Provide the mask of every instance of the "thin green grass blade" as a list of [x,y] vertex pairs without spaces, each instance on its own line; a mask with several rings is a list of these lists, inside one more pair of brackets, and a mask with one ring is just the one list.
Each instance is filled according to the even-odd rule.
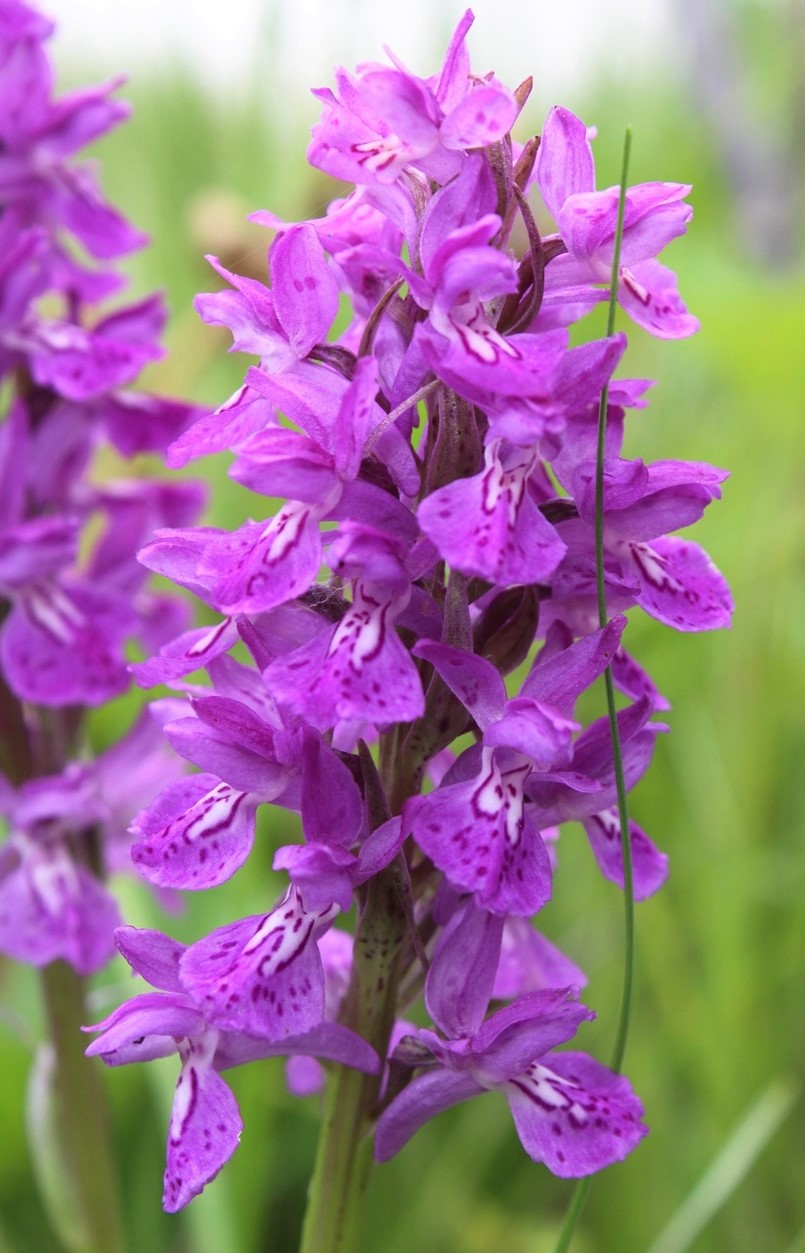
[[[607,667],[604,676],[616,785],[624,871],[625,944],[624,961],[624,976],[618,1027],[611,1065],[618,1072],[623,1064],[631,1012],[635,957],[634,898],[632,859],[626,789],[611,667]],[[599,625],[602,629],[608,622],[604,568],[604,464],[608,391],[606,385],[602,392],[599,406],[596,472],[595,532],[597,591]],[[614,335],[621,246],[622,242],[627,182],[632,140],[631,126],[625,130],[615,244],[613,258],[607,326],[607,336]]]
[[[617,795],[624,868],[625,934],[624,975],[618,1026],[611,1065],[618,1072],[623,1062],[631,1011],[635,957],[634,890],[628,811],[622,756],[611,668],[607,667],[604,676]],[[599,626],[603,628],[608,622],[604,569],[603,513],[604,465],[608,390],[606,385],[601,394],[598,418],[596,469],[595,530],[596,572]],[[632,141],[632,128],[628,125],[625,131],[614,249],[613,253],[607,323],[607,336],[614,335],[627,183]],[[591,1185],[591,1178],[584,1178],[576,1185],[556,1247],[556,1253],[567,1253]]]
[[803,1226],[797,1234],[792,1242],[783,1253],[805,1253],[805,1226]]
[[[710,1167],[649,1249],[647,1253],[685,1253],[716,1214],[736,1191],[764,1149],[791,1111],[799,1095],[799,1088],[790,1080],[775,1079],[751,1107]],[[794,1243],[793,1250],[802,1249],[805,1236],[803,1231],[800,1241]]]

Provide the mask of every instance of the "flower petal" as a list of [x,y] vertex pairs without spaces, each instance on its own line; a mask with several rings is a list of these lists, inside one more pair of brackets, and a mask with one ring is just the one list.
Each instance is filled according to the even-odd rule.
[[472,1035],[479,1027],[489,1004],[500,951],[503,919],[484,910],[478,909],[470,900],[461,914],[455,917],[441,935],[426,981],[425,998],[428,1011],[436,1024],[451,1038]]
[[702,548],[693,542],[673,536],[664,536],[649,544],[629,545],[629,553],[640,576],[642,587],[637,601],[647,612],[660,621],[681,631],[711,630],[731,626],[733,603],[727,582]]
[[175,1093],[168,1140],[167,1159],[164,1181],[163,1206],[168,1213],[175,1213],[201,1192],[231,1156],[239,1142],[243,1124],[232,1092],[216,1072],[210,1068],[209,1059],[197,1055],[198,1045],[188,1048]]
[[[624,870],[620,823],[616,807],[612,807],[582,820],[584,827],[597,862],[604,876],[622,888],[624,884]],[[658,850],[642,829],[635,822],[629,822],[634,892],[635,900],[642,900],[656,892],[665,882],[668,872],[668,856]]]
[[482,1093],[484,1089],[468,1075],[440,1069],[416,1076],[379,1118],[375,1135],[375,1159],[380,1162],[387,1161],[397,1153],[426,1121],[459,1102]]
[[578,193],[592,191],[595,185],[595,169],[591,146],[587,137],[587,129],[582,121],[567,109],[555,106],[550,112],[543,127],[535,169],[536,177],[544,200],[556,222],[567,198]]
[[313,347],[324,340],[338,309],[338,292],[335,280],[329,268],[315,229],[307,223],[290,228],[277,239],[271,249],[269,259],[274,306],[280,323],[296,356],[300,359],[306,357]]
[[629,269],[622,269],[618,297],[620,303],[638,325],[660,338],[684,338],[698,331],[700,324],[697,318],[689,313],[678,292],[676,277],[672,271],[655,260],[647,260]]
[[177,1040],[197,1035],[205,1026],[201,1012],[186,995],[147,993],[131,999],[101,1022],[83,1030],[99,1030],[103,1033],[85,1049],[87,1056],[100,1056],[107,1065],[114,1066],[168,1056],[177,1051]]
[[117,948],[133,970],[153,986],[169,992],[182,993],[183,989],[179,976],[179,962],[187,946],[158,931],[127,926],[116,928],[114,939]]
[[243,1032],[272,1042],[305,1033],[321,1023],[324,1010],[324,971],[313,933],[317,915],[305,912],[293,888],[284,901],[268,915],[250,917],[220,928],[187,949],[180,966],[182,983],[204,1007],[209,1021],[224,1029]]
[[544,1162],[553,1173],[561,1177],[579,1177],[593,1173],[625,1157],[648,1132],[640,1121],[643,1111],[627,1080],[615,1074],[583,1053],[565,1052],[549,1055],[506,1086],[506,1093],[519,1137],[526,1151],[534,1160]]
[[132,846],[132,860],[144,877],[158,886],[193,890],[216,886],[231,877],[247,858],[253,844],[256,812],[259,802],[254,796],[234,789],[211,775],[201,774],[177,781],[164,789],[153,805],[139,815],[131,829],[139,837]]

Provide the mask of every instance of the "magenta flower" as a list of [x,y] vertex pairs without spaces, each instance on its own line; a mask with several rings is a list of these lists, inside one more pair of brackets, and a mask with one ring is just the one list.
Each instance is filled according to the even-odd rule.
[[8,825],[9,837],[0,849],[0,951],[20,961],[41,967],[59,958],[70,963],[81,975],[95,972],[106,964],[113,952],[112,934],[120,919],[117,903],[96,875],[71,856],[70,840],[106,815],[87,768],[72,765],[62,775],[31,780],[14,791],[0,775],[0,812]]
[[424,707],[421,685],[414,664],[393,626],[408,605],[409,589],[395,590],[387,584],[355,582],[352,602],[337,625],[318,634],[310,642],[271,663],[263,675],[279,703],[323,732],[343,720],[359,720],[382,725],[420,717]]
[[571,999],[568,988],[525,995],[491,1016],[471,1037],[446,1041],[430,1030],[420,1030],[403,1041],[398,1050],[402,1060],[423,1069],[381,1115],[376,1131],[375,1152],[380,1162],[394,1156],[426,1120],[464,1100],[491,1090],[501,1091],[508,1101],[519,1139],[529,1156],[563,1177],[578,1177],[593,1173],[625,1157],[648,1131],[640,1121],[643,1111],[628,1082],[583,1053],[552,1051],[573,1036],[581,1022],[595,1015]]
[[[165,723],[165,736],[179,754],[202,768],[202,772],[171,781],[148,807],[136,816],[130,828],[135,838],[131,851],[132,860],[146,879],[159,886],[196,890],[212,887],[225,881],[245,862],[252,848],[258,806],[268,803],[282,803],[300,811],[307,839],[341,846],[353,843],[362,831],[364,818],[360,794],[348,769],[315,731],[284,721],[274,705],[260,702],[252,674],[225,658],[210,664],[222,695],[199,697],[192,701],[193,716],[172,718]],[[229,695],[237,683],[246,702]]]
[[[156,653],[131,667],[141,686],[167,682],[174,692],[153,705],[167,743],[199,772],[160,777],[130,824],[134,865],[157,889],[216,889],[251,859],[260,812],[267,804],[301,816],[301,839],[283,830],[272,868],[288,877],[281,900],[267,912],[225,923],[184,949],[158,933],[118,932],[123,955],[157,988],[111,1014],[91,1050],[112,1064],[177,1051],[183,1064],[171,1124],[165,1206],[174,1211],[196,1195],[234,1151],[241,1119],[218,1072],[237,1063],[285,1052],[293,1092],[319,1091],[323,1056],[378,1076],[362,1083],[354,1121],[328,1121],[319,1170],[335,1160],[352,1189],[358,1146],[374,1129],[376,1157],[385,1161],[438,1111],[490,1089],[506,1095],[525,1152],[561,1176],[584,1176],[624,1158],[647,1132],[629,1082],[584,1054],[560,1050],[592,1014],[575,999],[585,974],[532,924],[553,893],[566,823],[581,824],[604,879],[646,899],[666,881],[668,860],[618,801],[647,771],[668,701],[627,646],[627,610],[687,632],[728,625],[733,605],[724,578],[685,533],[720,495],[723,470],[677,459],[650,464],[623,454],[627,410],[644,406],[649,380],[615,377],[628,345],[624,333],[581,344],[574,327],[607,293],[618,230],[619,189],[598,191],[587,130],[567,109],[552,109],[539,142],[515,143],[509,131],[528,93],[470,73],[464,15],[437,74],[423,79],[396,61],[337,72],[337,90],[316,92],[324,107],[309,152],[312,164],[356,184],[318,218],[290,224],[265,211],[253,216],[273,231],[264,283],[211,263],[229,286],[196,300],[203,321],[231,330],[234,350],[252,355],[240,389],[209,415],[143,411],[129,440],[120,385],[154,339],[156,307],[147,302],[95,323],[77,319],[42,330],[39,296],[68,288],[64,259],[35,228],[16,241],[0,277],[0,369],[25,369],[50,395],[57,451],[48,455],[25,408],[14,409],[0,452],[8,503],[0,499],[0,587],[12,602],[1,648],[22,671],[20,620],[62,639],[28,663],[43,692],[101,692],[98,636],[113,656],[133,633]],[[99,430],[124,449],[167,443],[172,468],[212,452],[232,452],[231,479],[252,494],[248,520],[235,530],[192,524],[190,497],[128,487],[80,493],[60,485],[66,464],[86,464]],[[617,294],[634,321],[664,339],[689,335],[697,326],[657,257],[690,221],[686,184],[651,182],[627,189]],[[143,589],[128,557],[136,543],[142,565],[200,598],[215,615],[190,631]],[[14,481],[13,464],[25,441],[38,448],[56,510]],[[589,719],[589,690],[608,669],[624,700],[610,718]],[[92,507],[107,520],[104,535],[79,564],[81,529]],[[328,1109],[344,1110],[343,1077],[329,1072]],[[536,191],[556,221],[557,234],[541,239]],[[320,1176],[310,1191],[314,1212],[332,1192]],[[603,465],[598,462],[599,407],[606,390]],[[355,939],[332,929],[336,917],[356,918]],[[92,436],[73,437],[75,408]],[[603,524],[603,570],[595,537]]]
[[263,369],[270,373],[294,369],[326,335],[337,311],[338,297],[337,288],[314,230],[308,224],[292,227],[275,241],[270,251],[271,291],[255,280],[234,275],[212,257],[208,259],[221,276],[233,285],[234,290],[196,297],[196,307],[205,322],[227,326],[233,333],[233,350],[254,353],[260,356]]
[[142,246],[147,238],[131,226],[119,212],[103,200],[91,165],[77,166],[68,160],[77,150],[94,141],[129,116],[129,106],[107,98],[121,81],[74,92],[52,101],[52,71],[42,44],[54,27],[22,3],[11,4],[0,35],[0,60],[3,70],[0,87],[0,202],[10,207],[19,225],[45,224],[49,231],[73,233],[92,256],[107,260]]
[[281,1055],[328,1058],[372,1073],[378,1069],[378,1059],[369,1046],[348,1030],[321,1019],[304,1034],[272,1040],[217,1028],[207,1017],[203,1002],[196,999],[182,976],[182,965],[189,950],[159,932],[125,927],[117,930],[114,942],[133,969],[160,991],[136,996],[99,1023],[84,1030],[102,1032],[86,1049],[88,1056],[100,1056],[107,1065],[113,1066],[178,1054],[182,1062],[175,1093],[169,1129],[163,1205],[169,1213],[181,1209],[211,1181],[236,1149],[243,1126],[234,1096],[218,1074],[222,1070],[254,1060]]
[[556,530],[544,516],[529,489],[529,478],[538,465],[537,450],[527,450],[499,441],[491,441],[485,449],[483,471],[476,476],[458,479],[438,489],[423,501],[418,510],[419,524],[452,568],[481,577],[501,587],[547,581],[561,560],[566,548]]
[[[535,171],[541,192],[557,224],[568,255],[555,259],[548,270],[551,285],[565,287],[610,281],[617,220],[618,187],[596,192],[594,160],[584,124],[568,110],[558,107],[551,110],[542,133]],[[681,338],[696,332],[700,323],[688,313],[679,296],[674,274],[655,260],[660,250],[684,232],[693,212],[683,199],[691,191],[689,184],[649,183],[630,188],[627,194],[618,294],[620,304],[641,327],[662,338]]]
[[325,88],[313,92],[324,104],[323,120],[315,128],[308,154],[309,162],[335,177],[358,183],[392,183],[411,164],[442,183],[459,171],[466,149],[484,147],[505,137],[519,112],[513,93],[491,76],[483,80],[471,77],[464,41],[474,16],[468,10],[458,24],[438,76],[426,81],[409,73],[398,61],[393,68],[375,64],[364,66],[355,77],[342,70],[336,72],[340,97]]

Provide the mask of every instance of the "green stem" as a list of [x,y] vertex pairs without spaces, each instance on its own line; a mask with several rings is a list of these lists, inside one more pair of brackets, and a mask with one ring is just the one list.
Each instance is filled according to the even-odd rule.
[[586,1176],[576,1184],[555,1249],[555,1253],[566,1253],[570,1246],[577,1222],[585,1205],[592,1182],[592,1176]]
[[[329,1078],[317,1156],[310,1187],[299,1253],[351,1253],[355,1250],[363,1203],[371,1169],[371,1140],[368,1135],[379,1094],[380,1075],[366,1075],[347,1067],[335,1067]],[[351,982],[342,1021],[374,1047],[381,1060],[385,1058],[395,1014],[401,951],[407,928],[402,904],[401,867],[393,864],[369,883],[366,905],[356,937]]]
[[[606,700],[613,756],[624,871],[624,923],[625,937],[624,972],[618,1026],[611,1064],[614,1071],[620,1071],[625,1053],[631,1011],[635,958],[634,887],[628,809],[613,679],[610,666],[604,674]],[[595,494],[595,538],[597,601],[599,628],[605,627],[608,621],[604,561],[604,469],[608,396],[609,389],[606,385],[601,392],[598,417]],[[614,335],[617,307],[617,298],[628,173],[632,141],[632,129],[628,126],[625,131],[615,238],[612,262],[606,336]],[[577,1182],[554,1253],[566,1253],[570,1246],[577,1223],[591,1187],[592,1177],[586,1177]]]
[[[70,1218],[66,1220],[59,1201],[51,1198],[53,1221],[71,1247],[78,1240],[81,1253],[122,1253],[125,1247],[108,1105],[97,1062],[87,1059],[81,1027],[92,1019],[86,1008],[86,983],[66,962],[56,961],[41,969],[40,978],[47,1030],[54,1060],[47,1096],[52,1102],[55,1160],[71,1195]],[[0,725],[12,735],[3,738],[6,751],[3,762],[9,777],[18,785],[40,774],[60,771],[65,760],[65,745],[77,732],[76,710],[38,710],[28,725],[22,705],[0,676]],[[80,1229],[73,1238],[67,1234],[74,1216]]]
[[41,969],[41,980],[49,1037],[55,1053],[55,1070],[53,1080],[56,1125],[61,1159],[65,1173],[70,1180],[82,1224],[82,1253],[123,1253],[124,1243],[121,1225],[118,1190],[106,1100],[97,1064],[84,1057],[85,1042],[80,1029],[89,1019],[86,1009],[84,980],[65,962],[56,961]]
[[[634,959],[634,898],[631,847],[627,801],[613,679],[610,665],[605,671],[604,678],[615,774],[624,871],[625,935],[624,977],[618,1028],[612,1062],[613,1069],[620,1071],[624,1056],[630,1016],[633,985]],[[604,468],[608,395],[608,386],[605,386],[600,397],[596,467],[595,531],[597,591],[599,626],[604,628],[608,622],[604,567]],[[607,325],[607,337],[614,334],[617,305],[617,290],[625,209],[626,191],[632,139],[632,128],[627,126],[625,134]]]
[[364,1138],[366,1109],[366,1077],[358,1071],[340,1066],[329,1078],[316,1162],[310,1186],[299,1253],[325,1253],[355,1249],[363,1199],[369,1179],[371,1142]]
[[617,728],[614,687],[610,668],[604,674],[610,725],[612,732],[613,756],[615,760],[615,770],[619,820],[621,834],[624,877],[624,968],[620,1009],[617,1033],[610,1065],[617,1073],[622,1069],[629,1029],[633,993],[635,952],[634,885],[628,810],[620,741]]

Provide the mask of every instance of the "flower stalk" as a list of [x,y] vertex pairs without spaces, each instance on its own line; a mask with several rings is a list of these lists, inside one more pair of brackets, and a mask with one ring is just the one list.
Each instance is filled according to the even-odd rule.
[[[299,1253],[343,1253],[356,1247],[364,1200],[372,1168],[371,1130],[380,1094],[380,1077],[337,1065],[328,1076],[316,1162],[310,1184]],[[386,1056],[396,1013],[402,951],[407,931],[405,914],[400,905],[399,869],[392,865],[369,883],[366,903],[355,939],[352,975],[342,1017],[343,1024],[367,1040],[380,1056]]]
[[109,1107],[101,1076],[96,1066],[86,1064],[81,1027],[88,1017],[86,1002],[86,981],[65,961],[55,961],[41,968],[40,979],[49,1042],[54,1052],[54,1064],[50,1084],[59,1154],[63,1176],[69,1182],[81,1226],[80,1239],[76,1246],[83,1253],[125,1253],[119,1182],[116,1169]]

